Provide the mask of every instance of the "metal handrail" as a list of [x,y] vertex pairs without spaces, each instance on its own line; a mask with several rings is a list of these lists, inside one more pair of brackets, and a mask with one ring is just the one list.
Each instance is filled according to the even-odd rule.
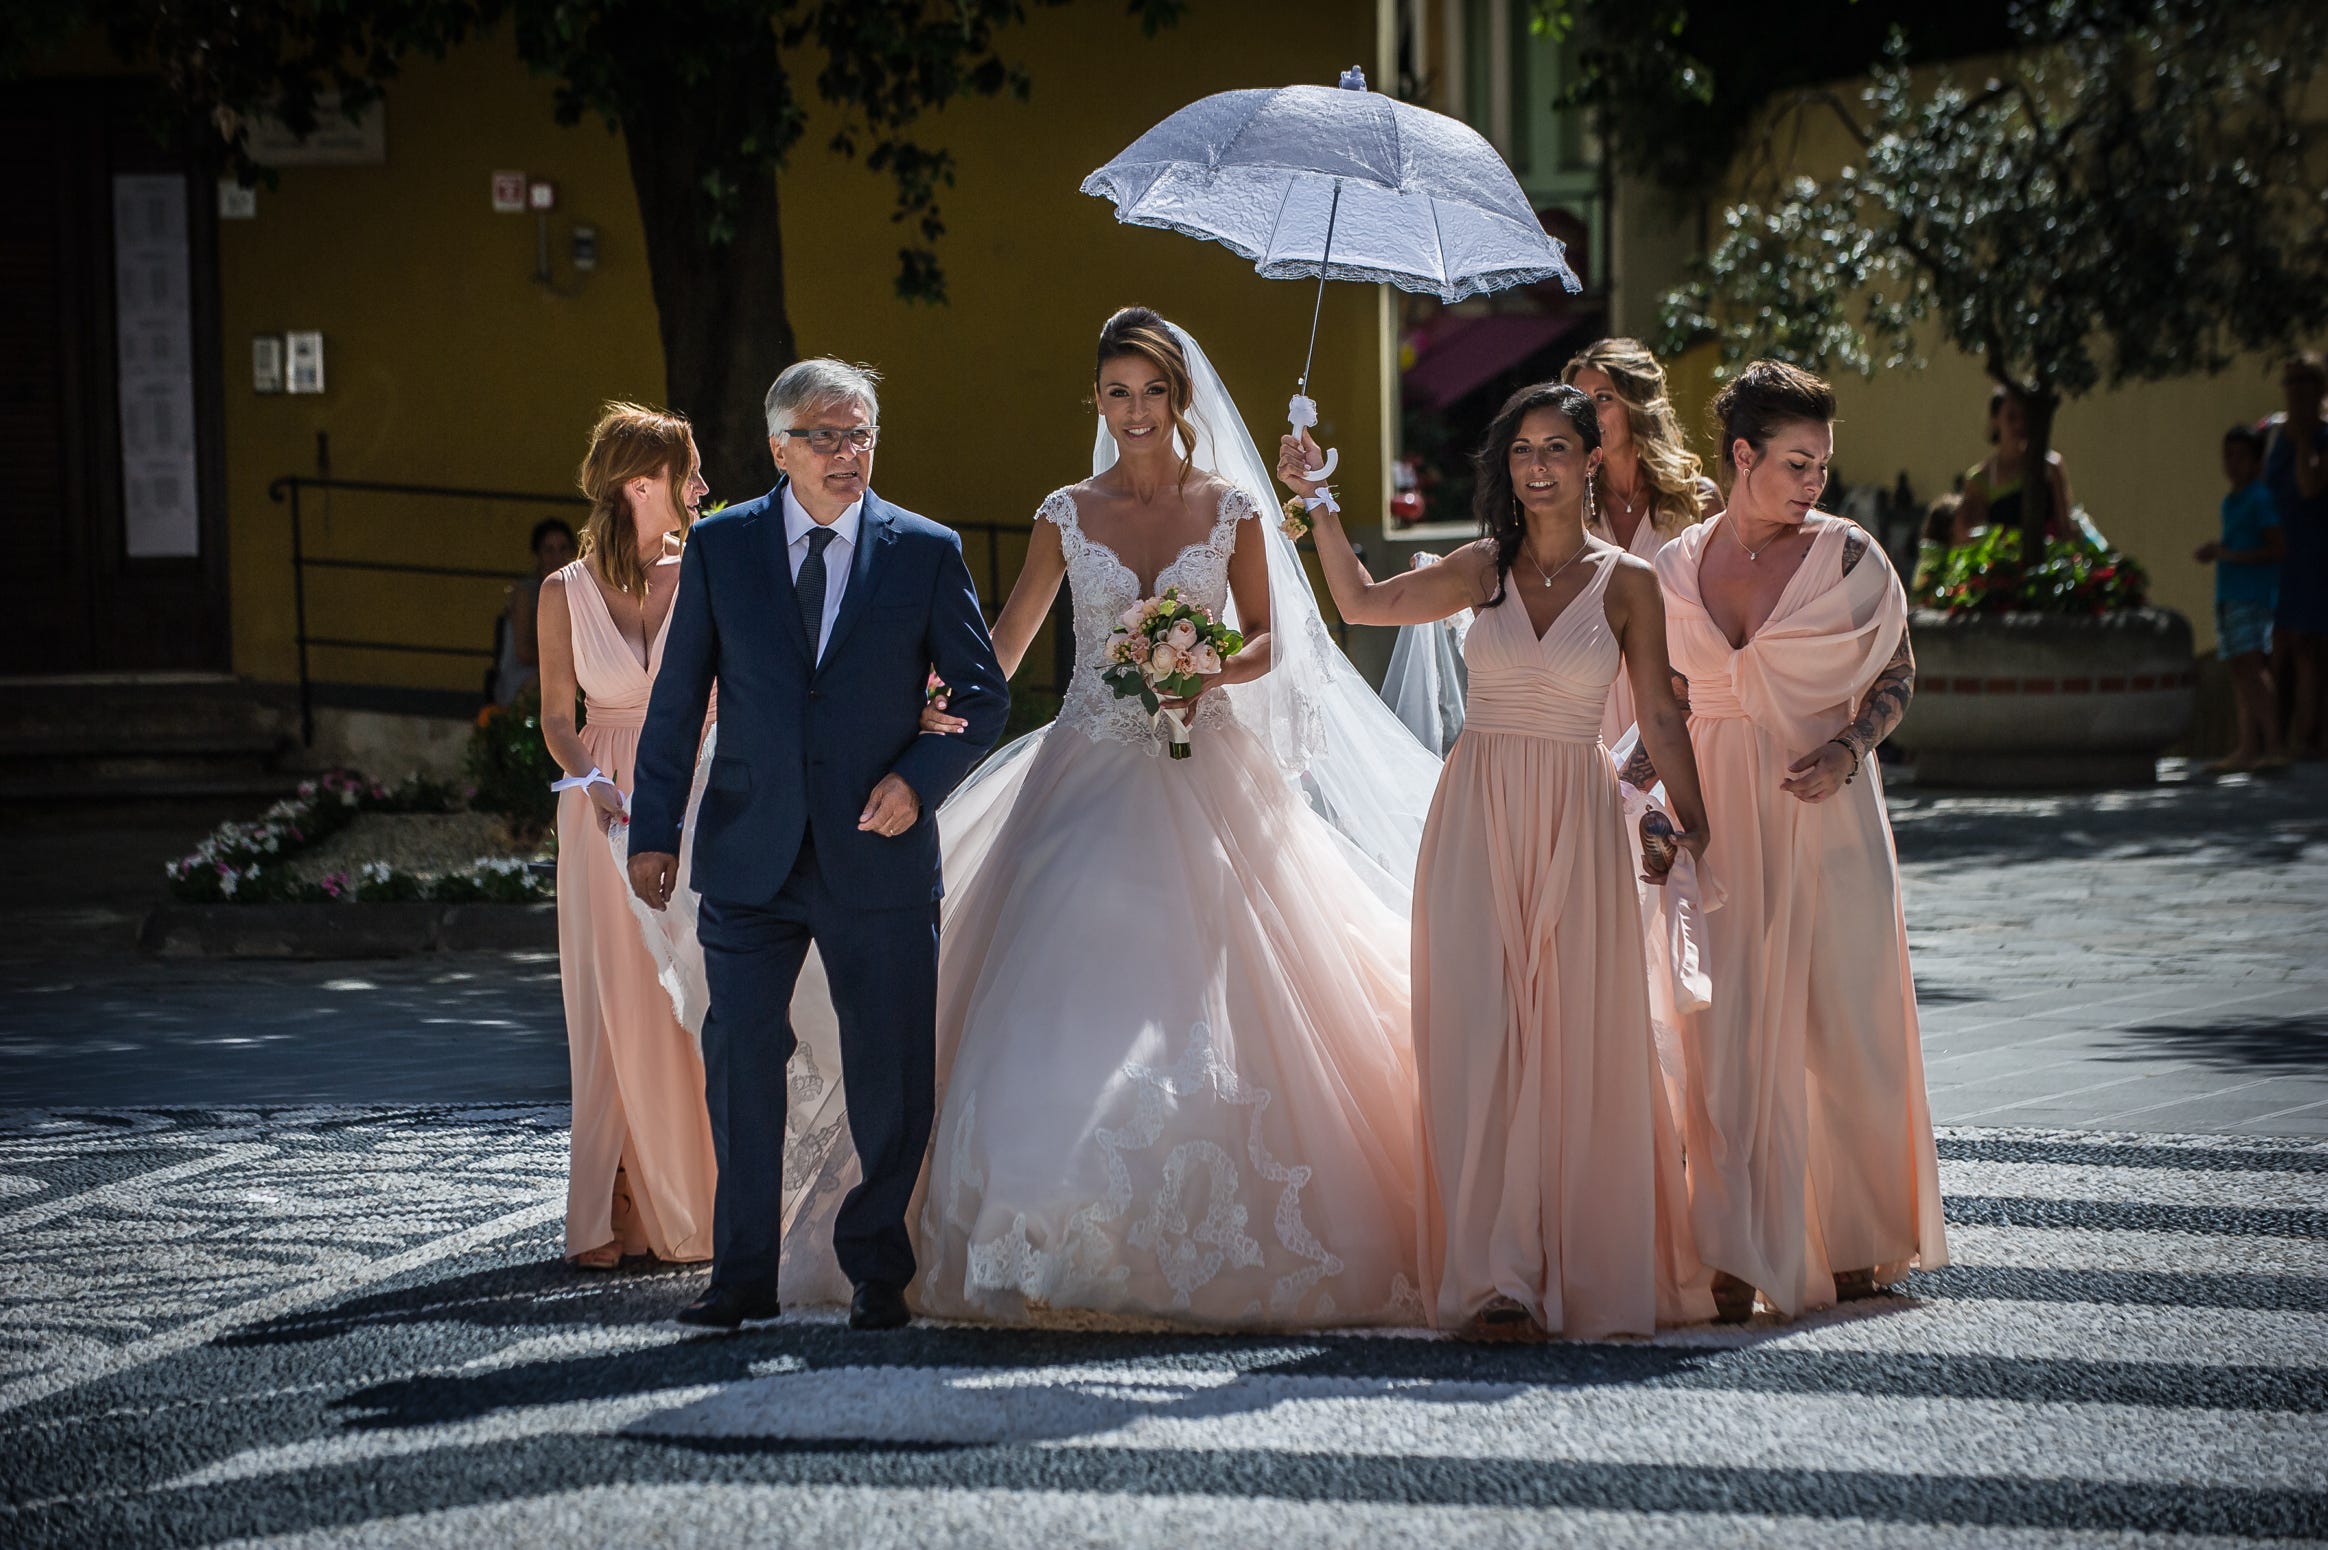
[[[314,740],[314,694],[310,647],[492,660],[490,649],[309,634],[305,578],[311,569],[486,580],[519,580],[532,572],[306,554],[301,495],[308,490],[364,492],[421,498],[503,502],[558,507],[587,506],[587,502],[573,491],[547,493],[284,474],[267,487],[270,500],[289,507],[302,742],[311,747]],[[990,622],[999,611],[1003,594],[1002,551],[1004,540],[1030,536],[1025,525],[995,522],[954,523],[957,532],[986,538],[986,585],[981,600]],[[1056,694],[1064,684],[1072,662],[1072,622],[1064,586],[1050,616],[1054,631],[1054,683],[1042,687]]]

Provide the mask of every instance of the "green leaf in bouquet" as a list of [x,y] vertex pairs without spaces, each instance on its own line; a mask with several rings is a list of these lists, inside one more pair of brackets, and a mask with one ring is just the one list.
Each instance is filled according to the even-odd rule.
[[1161,702],[1156,692],[1152,689],[1143,686],[1139,694],[1139,698],[1147,712],[1152,716],[1160,710]]

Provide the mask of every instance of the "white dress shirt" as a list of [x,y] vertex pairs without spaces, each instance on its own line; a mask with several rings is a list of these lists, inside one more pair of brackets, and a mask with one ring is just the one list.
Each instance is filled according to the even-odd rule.
[[[822,621],[817,640],[812,643],[812,657],[819,662],[825,642],[829,640],[852,569],[853,555],[860,529],[862,498],[850,504],[831,525],[833,540],[824,547],[826,580]],[[809,552],[809,535],[818,525],[798,500],[788,482],[782,491],[782,507],[791,575],[796,583]]]

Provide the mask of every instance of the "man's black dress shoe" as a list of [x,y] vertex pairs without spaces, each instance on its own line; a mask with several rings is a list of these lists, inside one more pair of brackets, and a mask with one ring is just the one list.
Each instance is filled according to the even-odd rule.
[[678,1311],[674,1319],[683,1324],[730,1330],[734,1330],[747,1320],[770,1320],[778,1318],[781,1312],[779,1300],[773,1292],[754,1292],[714,1286],[704,1295]]
[[905,1327],[910,1321],[910,1315],[901,1289],[877,1283],[865,1283],[857,1288],[852,1299],[849,1316],[850,1328],[860,1330],[885,1330]]

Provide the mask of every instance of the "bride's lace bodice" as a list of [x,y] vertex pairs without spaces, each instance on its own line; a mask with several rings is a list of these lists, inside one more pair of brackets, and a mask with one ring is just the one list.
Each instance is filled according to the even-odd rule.
[[[1106,545],[1084,535],[1071,491],[1062,488],[1046,498],[1036,515],[1059,528],[1073,605],[1076,659],[1056,722],[1093,739],[1143,746],[1152,754],[1163,750],[1165,738],[1136,698],[1120,698],[1101,678],[1107,643],[1125,611],[1142,598],[1136,574]],[[1257,513],[1253,500],[1242,488],[1232,487],[1224,493],[1208,537],[1187,547],[1156,575],[1156,594],[1176,585],[1184,598],[1223,618],[1228,599],[1228,569],[1239,522]],[[1200,728],[1231,716],[1227,694],[1215,690],[1200,699],[1194,725]]]

